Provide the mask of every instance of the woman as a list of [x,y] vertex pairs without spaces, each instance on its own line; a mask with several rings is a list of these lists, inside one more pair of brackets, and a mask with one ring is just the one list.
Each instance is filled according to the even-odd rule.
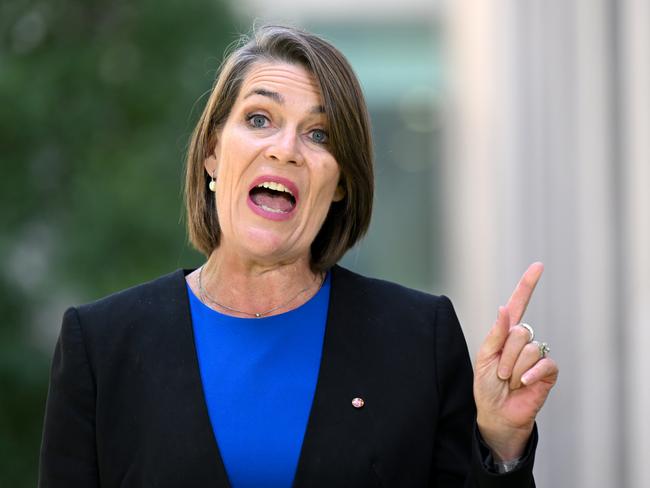
[[478,355],[474,380],[461,330],[449,300],[359,276],[335,264],[366,231],[370,219],[373,185],[371,146],[367,113],[361,90],[348,63],[335,48],[313,35],[286,27],[264,27],[226,59],[191,141],[187,162],[186,200],[190,241],[209,258],[199,270],[178,272],[66,312],[54,357],[41,454],[40,487],[182,487],[495,486],[530,487],[536,438],[534,420],[556,379],[557,368],[544,344],[533,343],[531,327],[519,323],[543,267],[532,264],[499,316]]

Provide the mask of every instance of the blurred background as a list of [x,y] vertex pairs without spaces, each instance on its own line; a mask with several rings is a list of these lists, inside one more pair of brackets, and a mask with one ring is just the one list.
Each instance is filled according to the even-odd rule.
[[539,419],[541,437],[535,472],[539,487],[650,487],[646,445],[650,435],[650,353],[650,196],[650,1],[641,0],[404,0],[400,2],[281,0],[36,1],[4,0],[0,4],[0,312],[0,487],[34,487],[50,358],[64,308],[202,261],[186,242],[180,187],[186,144],[227,45],[257,22],[276,21],[302,26],[331,40],[350,60],[360,78],[370,106],[377,158],[377,188],[373,223],[366,239],[346,256],[343,263],[354,270],[453,298],[473,355],[526,265],[540,259],[547,270],[526,316],[541,338],[549,342],[561,367],[561,377]]

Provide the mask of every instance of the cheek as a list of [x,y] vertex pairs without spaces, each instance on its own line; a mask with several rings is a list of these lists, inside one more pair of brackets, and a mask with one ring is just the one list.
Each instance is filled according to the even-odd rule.
[[320,180],[314,203],[320,218],[325,219],[330,207],[333,203],[334,196],[339,183],[340,173],[337,162],[329,161],[321,167]]
[[335,160],[333,160],[327,164],[326,178],[326,182],[328,182],[324,185],[330,204],[334,195],[339,184],[341,175],[340,168],[338,164]]
[[254,161],[258,152],[258,148],[249,139],[244,137],[236,131],[231,131],[228,136],[223,139],[219,149],[218,158],[219,156],[217,176],[221,178],[221,191],[227,194],[234,194],[244,181],[244,176],[247,169]]

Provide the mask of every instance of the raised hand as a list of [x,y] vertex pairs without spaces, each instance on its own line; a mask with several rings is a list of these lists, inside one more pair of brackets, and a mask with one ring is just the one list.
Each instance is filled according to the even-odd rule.
[[496,321],[478,352],[475,365],[474,392],[477,409],[477,423],[482,436],[498,461],[507,461],[520,457],[532,432],[535,420],[558,376],[558,368],[554,360],[544,355],[539,343],[533,342],[529,330],[519,325],[538,281],[543,271],[543,263],[534,263],[525,272],[506,305],[499,308]]

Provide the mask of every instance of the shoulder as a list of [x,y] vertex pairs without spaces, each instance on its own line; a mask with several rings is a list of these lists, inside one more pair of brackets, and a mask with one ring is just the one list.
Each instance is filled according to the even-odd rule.
[[335,266],[332,270],[332,302],[349,314],[377,324],[386,324],[382,327],[394,328],[402,333],[407,327],[414,331],[419,331],[426,334],[433,332],[432,323],[437,328],[447,326],[458,327],[458,321],[452,304],[449,298],[443,295],[435,295],[403,286],[399,284],[384,280],[366,277],[339,266]]
[[[442,388],[453,378],[463,378],[466,384],[471,384],[471,366],[465,337],[451,302],[446,296],[433,295],[384,280],[368,278],[338,266],[332,269],[332,283],[330,303],[330,316],[332,323],[341,324],[338,331],[340,347],[364,352],[366,360],[378,371],[382,370],[386,358],[393,358],[388,375],[399,371],[398,377],[415,377],[413,366],[419,371],[435,375],[437,388]],[[381,358],[374,363],[370,358]]]
[[389,281],[364,276],[337,265],[332,270],[332,282],[341,294],[353,297],[381,308],[399,306],[402,311],[417,310],[423,307],[436,309],[441,308],[453,309],[450,299],[444,295],[436,295],[417,290]]
[[74,316],[82,330],[82,334],[86,339],[103,340],[110,337],[112,341],[125,333],[139,329],[144,325],[150,325],[176,317],[179,321],[184,314],[189,312],[184,270],[177,270],[171,273],[115,293],[89,303],[70,308],[64,318],[64,324],[67,317]]
[[185,293],[185,271],[180,269],[152,280],[114,293],[94,301],[76,307],[80,315],[102,315],[122,311],[126,313],[132,313],[142,310],[153,309],[163,303],[178,301]]

